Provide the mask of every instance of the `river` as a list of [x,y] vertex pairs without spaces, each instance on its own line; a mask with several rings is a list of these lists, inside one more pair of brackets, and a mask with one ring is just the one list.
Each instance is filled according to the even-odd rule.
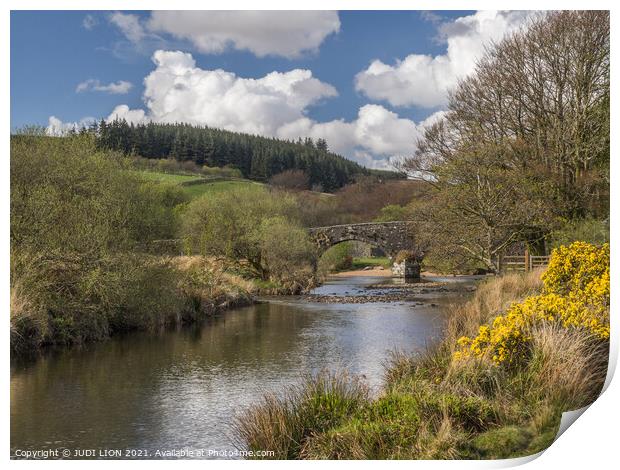
[[[446,304],[462,294],[430,293],[420,302],[326,304],[293,297],[279,297],[253,306],[227,311],[201,324],[159,333],[131,333],[100,343],[48,352],[32,363],[11,364],[11,456],[23,449],[96,449],[95,457],[110,450],[138,449],[143,456],[156,457],[156,450],[203,449],[218,457],[235,451],[235,439],[231,424],[234,417],[267,392],[278,392],[288,385],[298,383],[303,374],[324,369],[345,369],[354,374],[362,374],[370,387],[377,391],[381,386],[385,362],[393,349],[408,352],[419,350],[440,337],[446,314]],[[339,295],[367,295],[372,292],[366,286],[386,279],[370,277],[334,278],[316,290],[316,294]]]

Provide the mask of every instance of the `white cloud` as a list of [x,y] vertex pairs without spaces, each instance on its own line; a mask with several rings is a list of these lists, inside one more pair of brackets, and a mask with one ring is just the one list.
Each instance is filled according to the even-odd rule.
[[315,52],[328,35],[339,32],[340,26],[338,13],[331,11],[153,11],[148,22],[148,27],[151,31],[171,34],[174,38],[189,40],[202,53],[221,53],[229,49],[247,50],[259,57],[275,55],[291,58],[299,57],[304,51]]
[[97,91],[104,92],[112,94],[127,94],[134,85],[130,82],[122,80],[116,82],[112,82],[108,84],[103,84],[97,79],[89,79],[78,84],[76,88],[76,92],[79,93],[89,91]]
[[478,59],[483,55],[485,46],[492,41],[500,40],[504,35],[517,29],[523,24],[532,13],[515,11],[508,12],[480,11],[475,14],[458,18],[453,21],[444,23],[439,27],[440,35],[447,44],[446,54],[434,56],[419,54],[412,54],[390,66],[379,60],[374,60],[367,69],[357,74],[355,78],[355,88],[372,99],[386,101],[394,106],[407,106],[414,105],[426,107],[442,106],[446,104],[448,90],[456,85],[458,80],[472,72]]
[[61,136],[72,130],[78,130],[83,127],[87,127],[95,121],[95,117],[85,117],[79,121],[73,122],[64,122],[56,117],[51,115],[48,120],[48,125],[46,128],[46,134],[54,136]]
[[92,30],[98,23],[97,19],[92,15],[91,14],[87,14],[83,19],[82,23],[82,27],[87,30]]
[[134,43],[140,42],[147,35],[141,23],[138,15],[134,14],[129,14],[118,12],[110,14],[109,18],[110,22],[115,25],[128,40]]
[[[425,126],[441,114],[437,113],[420,123],[404,118],[380,105],[370,104],[361,107],[356,118],[351,121],[339,120],[318,122],[306,117],[307,109],[324,99],[337,96],[336,88],[313,77],[310,70],[296,69],[285,72],[272,72],[260,78],[243,78],[224,70],[207,70],[197,67],[191,54],[175,51],[158,50],[152,57],[156,67],[144,80],[144,95],[145,109],[131,109],[125,104],[118,105],[106,120],[123,119],[135,124],[149,121],[160,122],[184,122],[267,136],[291,139],[308,137],[326,139],[331,149],[370,167],[388,168],[390,158],[411,154],[415,151],[416,141]],[[74,124],[64,124],[53,116],[50,120],[50,128],[55,129]]]
[[157,68],[144,79],[144,98],[149,118],[158,122],[184,122],[207,125],[231,130],[268,135],[275,135],[277,129],[284,124],[303,117],[306,107],[323,99],[337,95],[335,88],[313,77],[310,70],[295,69],[284,73],[272,72],[259,79],[237,77],[234,73],[221,70],[205,70],[197,67],[191,54],[175,51],[160,51],[152,56]]
[[331,150],[349,157],[369,167],[376,168],[390,168],[390,162],[401,157],[411,155],[416,149],[417,139],[421,137],[425,127],[431,124],[441,117],[443,112],[437,112],[418,124],[411,120],[403,118],[379,105],[367,104],[359,109],[357,118],[349,122],[342,120],[337,120],[321,123],[305,118],[284,125],[278,131],[278,137],[292,139],[309,136],[315,139],[322,138],[326,139]]
[[126,105],[117,105],[114,109],[106,119],[107,123],[113,121],[117,119],[126,121],[130,124],[138,124],[147,122],[151,119],[146,118],[146,113],[141,109],[131,109]]

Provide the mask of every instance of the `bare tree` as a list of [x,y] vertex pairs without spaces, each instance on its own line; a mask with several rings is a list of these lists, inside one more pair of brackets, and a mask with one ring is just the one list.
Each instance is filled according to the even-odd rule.
[[590,203],[589,198],[606,198],[609,179],[609,13],[604,11],[561,11],[537,16],[522,30],[489,47],[484,57],[479,61],[474,74],[462,81],[450,95],[449,110],[445,118],[427,130],[416,155],[404,162],[402,168],[412,175],[429,177],[436,165],[451,159],[463,144],[473,145],[479,142],[507,145],[511,151],[505,153],[506,164],[516,168],[535,168],[546,173],[555,184],[560,195],[558,213],[569,217],[582,215]]
[[270,184],[277,187],[287,189],[300,191],[309,189],[310,183],[308,175],[303,170],[286,170],[271,177]]
[[426,206],[417,205],[417,217],[425,231],[419,235],[449,253],[481,262],[491,269],[493,257],[509,243],[519,239],[531,240],[552,228],[554,217],[574,218],[588,214],[600,215],[608,209],[609,161],[609,13],[602,11],[563,11],[537,15],[521,30],[490,46],[471,76],[461,81],[450,94],[448,111],[443,119],[427,129],[415,155],[405,160],[399,168],[413,177],[424,180],[431,190]]

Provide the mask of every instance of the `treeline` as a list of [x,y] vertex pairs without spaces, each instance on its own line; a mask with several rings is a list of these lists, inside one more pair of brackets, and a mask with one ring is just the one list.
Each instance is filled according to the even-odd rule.
[[[302,170],[307,176],[312,187],[327,192],[332,191],[352,182],[356,176],[370,174],[369,170],[339,155],[329,151],[326,140],[320,139],[315,142],[309,138],[294,142],[187,124],[165,124],[151,123],[134,125],[122,120],[116,120],[108,123],[103,120],[90,129],[95,133],[97,146],[101,148],[117,150],[127,154],[131,153],[148,158],[173,158],[179,161],[192,161],[201,166],[216,167],[230,166],[238,169],[245,178],[261,181],[266,181],[273,176],[288,170]],[[395,173],[379,172],[384,177],[393,177]]]
[[449,109],[444,118],[428,129],[419,143],[416,155],[405,162],[402,169],[414,176],[424,175],[429,187],[428,197],[416,207],[414,216],[419,226],[418,240],[426,240],[428,250],[457,264],[477,263],[493,270],[497,256],[515,242],[526,242],[534,250],[541,250],[551,233],[577,221],[597,220],[604,224],[609,216],[610,107],[609,40],[609,13],[604,11],[563,11],[538,15],[523,29],[495,44],[478,63],[474,73],[459,83],[449,96]]

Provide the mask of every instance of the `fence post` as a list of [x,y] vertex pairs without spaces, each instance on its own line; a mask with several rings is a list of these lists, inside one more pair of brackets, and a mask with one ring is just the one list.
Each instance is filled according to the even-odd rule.
[[531,270],[531,262],[530,257],[529,250],[526,246],[525,251],[524,257],[525,265],[525,271],[527,272]]

